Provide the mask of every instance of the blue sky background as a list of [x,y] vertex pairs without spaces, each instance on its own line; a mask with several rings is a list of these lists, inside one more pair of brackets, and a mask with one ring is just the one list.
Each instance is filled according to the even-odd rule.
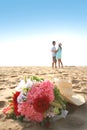
[[1,60],[0,65],[6,65],[4,66],[11,65],[51,65],[51,52],[50,52],[52,44],[51,44],[54,39],[58,45],[58,42],[62,42],[63,46],[63,54],[62,59],[64,63],[64,65],[87,65],[86,57],[87,55],[87,50],[86,52],[87,44],[87,12],[87,0],[0,0],[0,58]]

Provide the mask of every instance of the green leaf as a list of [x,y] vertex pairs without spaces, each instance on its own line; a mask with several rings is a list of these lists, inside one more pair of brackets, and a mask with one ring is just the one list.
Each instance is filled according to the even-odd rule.
[[44,80],[44,79],[36,76],[32,76],[31,79],[31,80],[40,81]]
[[59,103],[63,108],[64,109],[66,109],[66,102],[62,95],[61,94],[57,87],[54,88],[55,101]]

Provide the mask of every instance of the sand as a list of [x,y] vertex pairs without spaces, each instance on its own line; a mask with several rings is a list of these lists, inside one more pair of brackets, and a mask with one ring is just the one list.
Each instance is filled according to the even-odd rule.
[[[53,78],[55,78],[66,79],[71,80],[73,89],[74,92],[83,95],[86,101],[87,101],[87,70],[87,66],[78,66],[80,67],[72,66],[66,66],[62,69],[53,69],[50,67],[0,67],[0,130],[42,130],[46,129],[41,127],[41,126],[27,122],[19,122],[18,120],[14,120],[10,118],[9,119],[5,117],[5,116],[2,112],[3,108],[7,105],[9,99],[11,98],[12,92],[14,92],[14,88],[17,86],[21,79],[23,79],[25,75],[26,76],[28,77],[32,75],[36,75],[41,77],[53,80]],[[66,118],[58,120],[51,124],[53,126],[53,130],[87,130],[87,102],[85,103],[85,104],[79,107],[76,106],[68,103],[67,108],[69,111],[69,112]]]

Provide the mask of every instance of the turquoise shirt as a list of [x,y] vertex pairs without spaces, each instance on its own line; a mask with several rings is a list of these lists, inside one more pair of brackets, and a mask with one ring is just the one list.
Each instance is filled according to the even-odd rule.
[[57,53],[56,54],[56,59],[61,59],[62,54],[62,50],[59,46]]

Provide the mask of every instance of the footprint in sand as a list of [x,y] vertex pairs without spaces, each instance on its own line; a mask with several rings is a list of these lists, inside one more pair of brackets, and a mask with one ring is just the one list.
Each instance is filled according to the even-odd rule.
[[0,119],[4,117],[4,115],[2,114],[0,114]]
[[17,86],[12,86],[8,88],[13,89]]
[[63,73],[64,76],[68,76],[68,74],[67,73]]
[[3,108],[5,106],[6,102],[4,101],[0,101],[0,108]]
[[72,82],[72,84],[77,83],[79,83],[81,81],[77,79],[73,79]]
[[0,90],[4,90],[6,88],[1,87]]

